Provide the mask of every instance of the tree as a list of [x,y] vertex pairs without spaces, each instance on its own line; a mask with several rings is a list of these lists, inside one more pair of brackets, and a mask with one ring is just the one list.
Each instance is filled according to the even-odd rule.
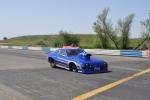
[[58,39],[54,39],[56,40],[52,42],[52,45],[55,47],[62,47],[63,46],[62,41],[60,41],[59,37]]
[[59,34],[60,38],[62,39],[63,45],[69,45],[73,44],[78,45],[80,40],[76,37],[69,33],[64,31],[60,31]]
[[9,38],[5,37],[4,36],[3,40],[7,40]]
[[134,15],[135,14],[131,14],[127,16],[123,19],[119,19],[118,23],[118,27],[119,31],[121,34],[121,47],[120,45],[121,49],[128,49],[129,43],[129,39],[131,27],[133,21]]
[[39,45],[45,47],[47,46],[46,41],[42,40],[38,40],[40,41],[37,41],[36,45]]
[[142,35],[141,39],[139,43],[135,48],[136,49],[140,48],[141,49],[145,49],[150,48],[150,12],[149,14],[149,18],[148,18],[144,21],[141,22],[142,27],[143,25],[144,31],[140,34]]
[[99,15],[98,16],[96,22],[94,22],[94,27],[93,25],[94,30],[97,34],[100,39],[101,45],[101,47],[105,49],[110,47],[110,46],[109,40],[113,40],[112,41],[115,45],[117,49],[118,47],[119,49],[118,44],[116,40],[116,35],[114,31],[113,30],[112,24],[110,20],[108,20],[107,15],[108,17],[109,9],[110,8],[104,8],[101,14]]

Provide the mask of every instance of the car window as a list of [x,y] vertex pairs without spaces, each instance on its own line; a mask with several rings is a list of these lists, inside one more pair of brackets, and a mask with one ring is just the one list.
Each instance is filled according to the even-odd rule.
[[77,55],[82,52],[84,52],[84,50],[80,49],[69,49],[71,50],[67,50],[67,55],[69,56],[73,56]]
[[58,51],[59,56],[60,55],[65,55],[65,50],[61,49]]

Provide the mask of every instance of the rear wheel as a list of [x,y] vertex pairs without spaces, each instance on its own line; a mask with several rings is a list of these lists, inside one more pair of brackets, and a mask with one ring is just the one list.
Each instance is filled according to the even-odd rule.
[[55,61],[51,58],[48,59],[48,60],[50,64],[50,65],[52,68],[56,67]]

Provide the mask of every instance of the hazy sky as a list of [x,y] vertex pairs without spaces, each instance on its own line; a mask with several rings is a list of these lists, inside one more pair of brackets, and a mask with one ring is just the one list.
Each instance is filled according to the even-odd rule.
[[96,19],[97,15],[101,12],[103,8],[108,7],[110,8],[109,18],[113,21],[114,25],[115,26],[119,18],[122,18],[126,16],[131,13],[135,13],[134,23],[133,24],[131,34],[132,32],[132,37],[138,37],[141,30],[140,23],[140,21],[143,20],[148,17],[148,13],[150,12],[150,0],[0,0],[0,38],[3,38],[4,36],[9,37],[20,36],[24,35],[45,34],[57,34],[59,30],[65,30],[74,33],[94,33],[93,28],[92,30],[93,23]]

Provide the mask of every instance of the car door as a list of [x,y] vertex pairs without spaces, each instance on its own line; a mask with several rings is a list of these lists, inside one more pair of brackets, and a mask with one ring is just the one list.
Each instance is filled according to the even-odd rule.
[[63,67],[67,67],[68,62],[66,52],[64,49],[59,49],[61,50],[58,50],[57,60],[57,64]]

